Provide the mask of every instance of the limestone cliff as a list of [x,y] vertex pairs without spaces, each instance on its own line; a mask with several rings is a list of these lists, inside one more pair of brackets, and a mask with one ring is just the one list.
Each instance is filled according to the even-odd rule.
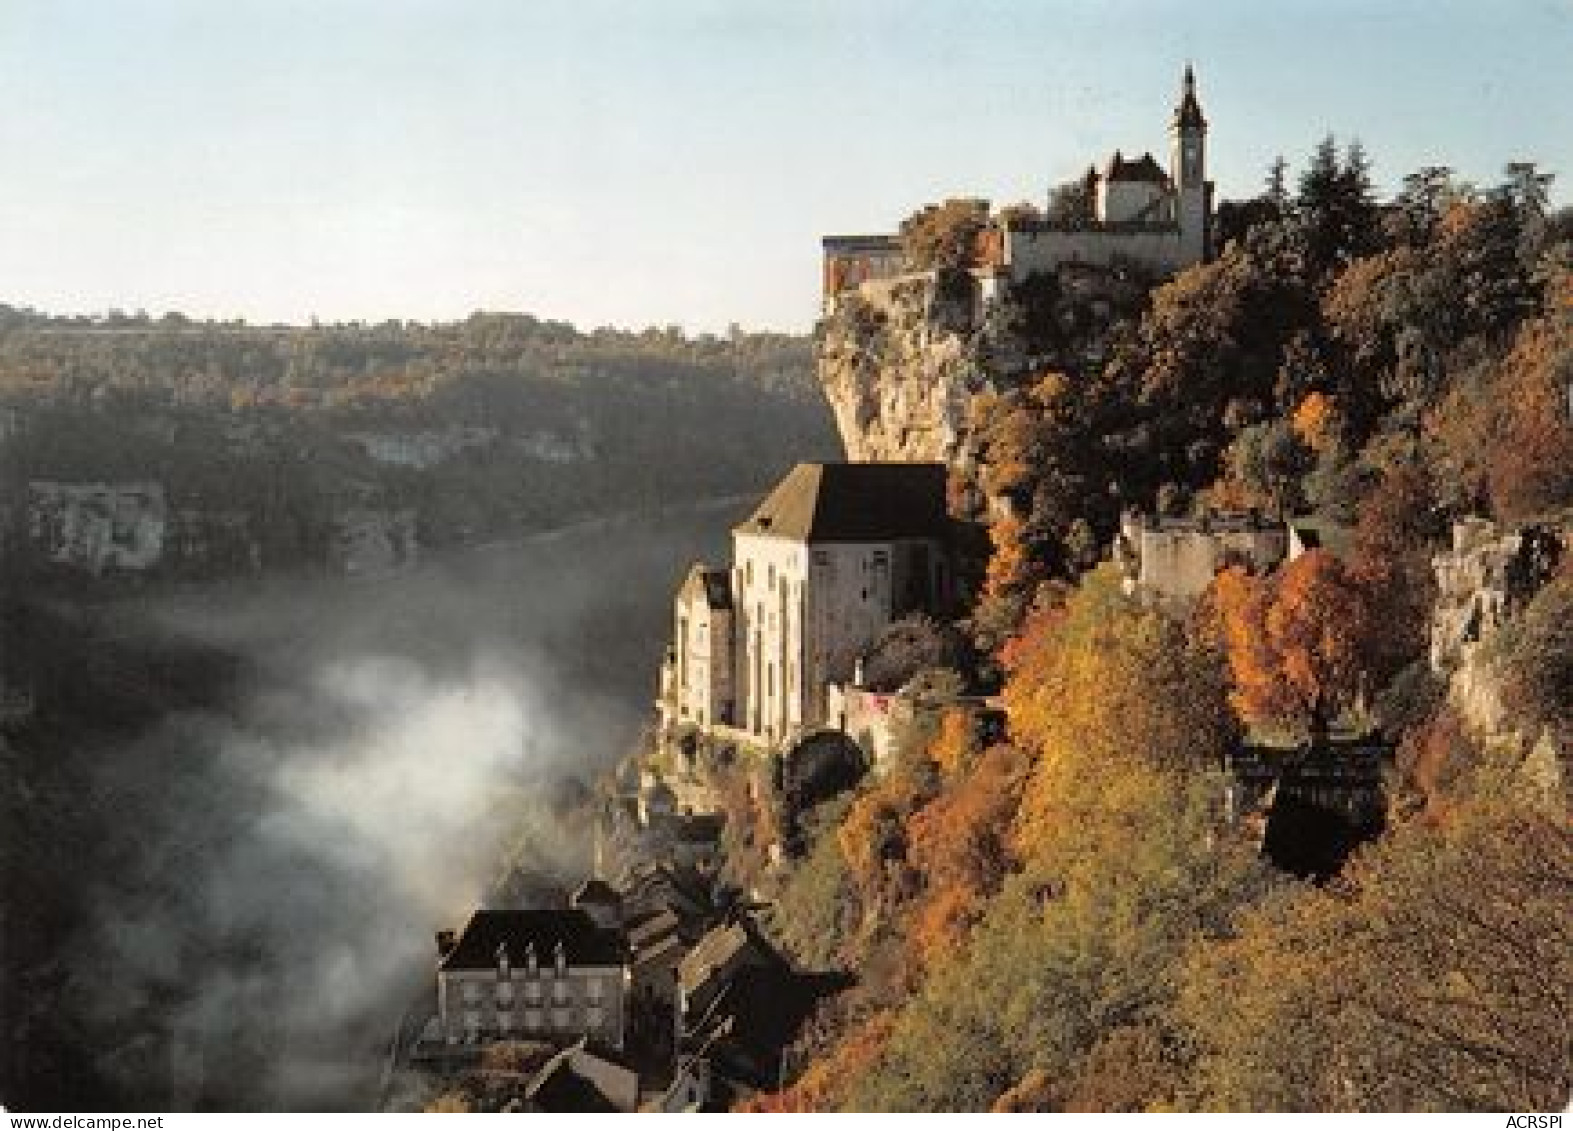
[[940,461],[954,464],[964,460],[967,406],[973,397],[991,386],[984,319],[973,280],[965,272],[916,274],[866,285],[857,292],[841,296],[822,324],[817,374],[832,408],[847,458],[856,460]]
[[1519,778],[1536,793],[1551,798],[1564,796],[1568,756],[1566,732],[1554,723],[1526,723],[1507,708],[1499,656],[1502,634],[1512,629],[1535,594],[1556,576],[1569,537],[1566,528],[1532,526],[1503,532],[1484,519],[1463,519],[1454,525],[1452,547],[1433,558],[1438,587],[1432,626],[1431,667],[1445,683],[1448,701],[1469,733],[1483,748],[1517,767]]
[[817,376],[833,411],[847,459],[859,460],[942,461],[965,472],[972,466],[968,416],[971,403],[982,392],[1008,390],[1029,374],[1053,368],[1072,373],[1102,362],[1113,326],[1142,307],[1154,280],[1151,274],[1126,264],[1113,268],[1072,264],[1013,283],[1004,276],[951,268],[869,281],[833,297],[819,329]]

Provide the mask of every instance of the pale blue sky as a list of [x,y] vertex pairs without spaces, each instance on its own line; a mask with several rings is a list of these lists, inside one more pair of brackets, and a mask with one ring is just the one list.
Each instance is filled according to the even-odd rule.
[[0,0],[0,300],[60,312],[146,309],[258,320],[456,318],[476,309],[512,309],[594,324],[807,328],[817,312],[819,234],[887,229],[920,203],[953,194],[1032,200],[1116,147],[1165,155],[1167,118],[1184,61],[1195,60],[1210,133],[1210,169],[1223,198],[1253,195],[1275,153],[1298,165],[1323,133],[1362,137],[1384,189],[1419,165],[1445,163],[1486,184],[1508,159],[1531,158],[1560,175],[1554,197],[1573,200],[1573,1],[1173,0],[1061,2],[830,0]]

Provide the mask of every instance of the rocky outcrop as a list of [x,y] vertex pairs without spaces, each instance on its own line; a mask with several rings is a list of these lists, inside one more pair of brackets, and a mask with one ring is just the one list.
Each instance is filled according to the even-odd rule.
[[984,316],[975,281],[965,271],[915,274],[870,283],[840,299],[822,324],[817,373],[833,411],[847,457],[852,460],[937,461],[956,464],[965,459],[967,407],[973,397],[991,387],[990,367],[985,351]]
[[1528,602],[1557,572],[1568,536],[1565,528],[1534,526],[1503,532],[1486,519],[1468,518],[1454,524],[1452,548],[1435,556],[1433,563],[1438,585],[1431,635],[1431,664],[1434,673],[1446,682],[1448,701],[1474,740],[1517,767],[1520,779],[1536,793],[1549,798],[1560,797],[1565,787],[1562,768],[1567,763],[1566,738],[1554,725],[1525,725],[1508,709],[1493,646],[1499,634],[1517,619]]
[[817,375],[834,415],[848,459],[858,460],[941,461],[966,474],[973,466],[969,427],[971,402],[981,393],[1007,391],[1031,374],[1054,370],[1075,374],[1102,363],[1113,328],[1141,308],[1155,279],[1131,265],[1066,264],[1053,272],[1034,274],[1013,282],[1003,271],[946,269],[869,280],[832,298],[819,331]]

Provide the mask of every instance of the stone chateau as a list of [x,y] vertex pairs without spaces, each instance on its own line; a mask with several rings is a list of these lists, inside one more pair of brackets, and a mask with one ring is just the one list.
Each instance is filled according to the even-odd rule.
[[[1169,124],[1170,146],[1166,168],[1148,152],[1131,158],[1118,149],[1084,174],[1086,214],[1048,218],[1006,208],[979,232],[961,265],[924,270],[907,259],[897,234],[834,236],[823,239],[823,294],[816,370],[850,460],[937,461],[965,469],[974,457],[967,406],[976,398],[1048,369],[1071,371],[1103,359],[1121,309],[1137,304],[1153,283],[1206,260],[1213,254],[1213,186],[1207,178],[1208,123],[1201,106],[1194,74],[1187,66]],[[1077,327],[1073,354],[1055,330],[1071,324]]]
[[[996,219],[980,241],[973,272],[985,297],[1034,274],[1051,272],[1065,265],[1109,266],[1122,259],[1168,275],[1205,259],[1209,253],[1213,186],[1206,178],[1206,123],[1197,94],[1193,70],[1186,66],[1180,96],[1171,116],[1169,165],[1165,171],[1149,152],[1132,159],[1115,150],[1100,167],[1089,167],[1084,178],[1094,213],[1089,221],[1071,222],[1016,217]],[[866,284],[898,278],[910,273],[896,234],[826,236],[823,240],[824,298],[827,312],[834,309],[840,296],[861,290]]]

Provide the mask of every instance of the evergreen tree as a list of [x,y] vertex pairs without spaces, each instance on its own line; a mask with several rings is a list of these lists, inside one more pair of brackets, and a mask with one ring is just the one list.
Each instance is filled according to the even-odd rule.
[[1395,200],[1402,226],[1396,234],[1401,242],[1417,246],[1429,240],[1446,209],[1450,198],[1456,191],[1453,180],[1453,169],[1447,166],[1426,166],[1403,177],[1401,190]]
[[1359,140],[1351,141],[1341,163],[1336,140],[1330,133],[1319,143],[1300,181],[1296,209],[1300,220],[1304,265],[1311,278],[1322,279],[1343,265],[1376,249],[1377,217],[1369,171],[1369,161]]
[[1280,154],[1274,158],[1269,170],[1265,185],[1264,199],[1279,209],[1280,213],[1288,208],[1289,198],[1286,180],[1288,167],[1285,158]]

